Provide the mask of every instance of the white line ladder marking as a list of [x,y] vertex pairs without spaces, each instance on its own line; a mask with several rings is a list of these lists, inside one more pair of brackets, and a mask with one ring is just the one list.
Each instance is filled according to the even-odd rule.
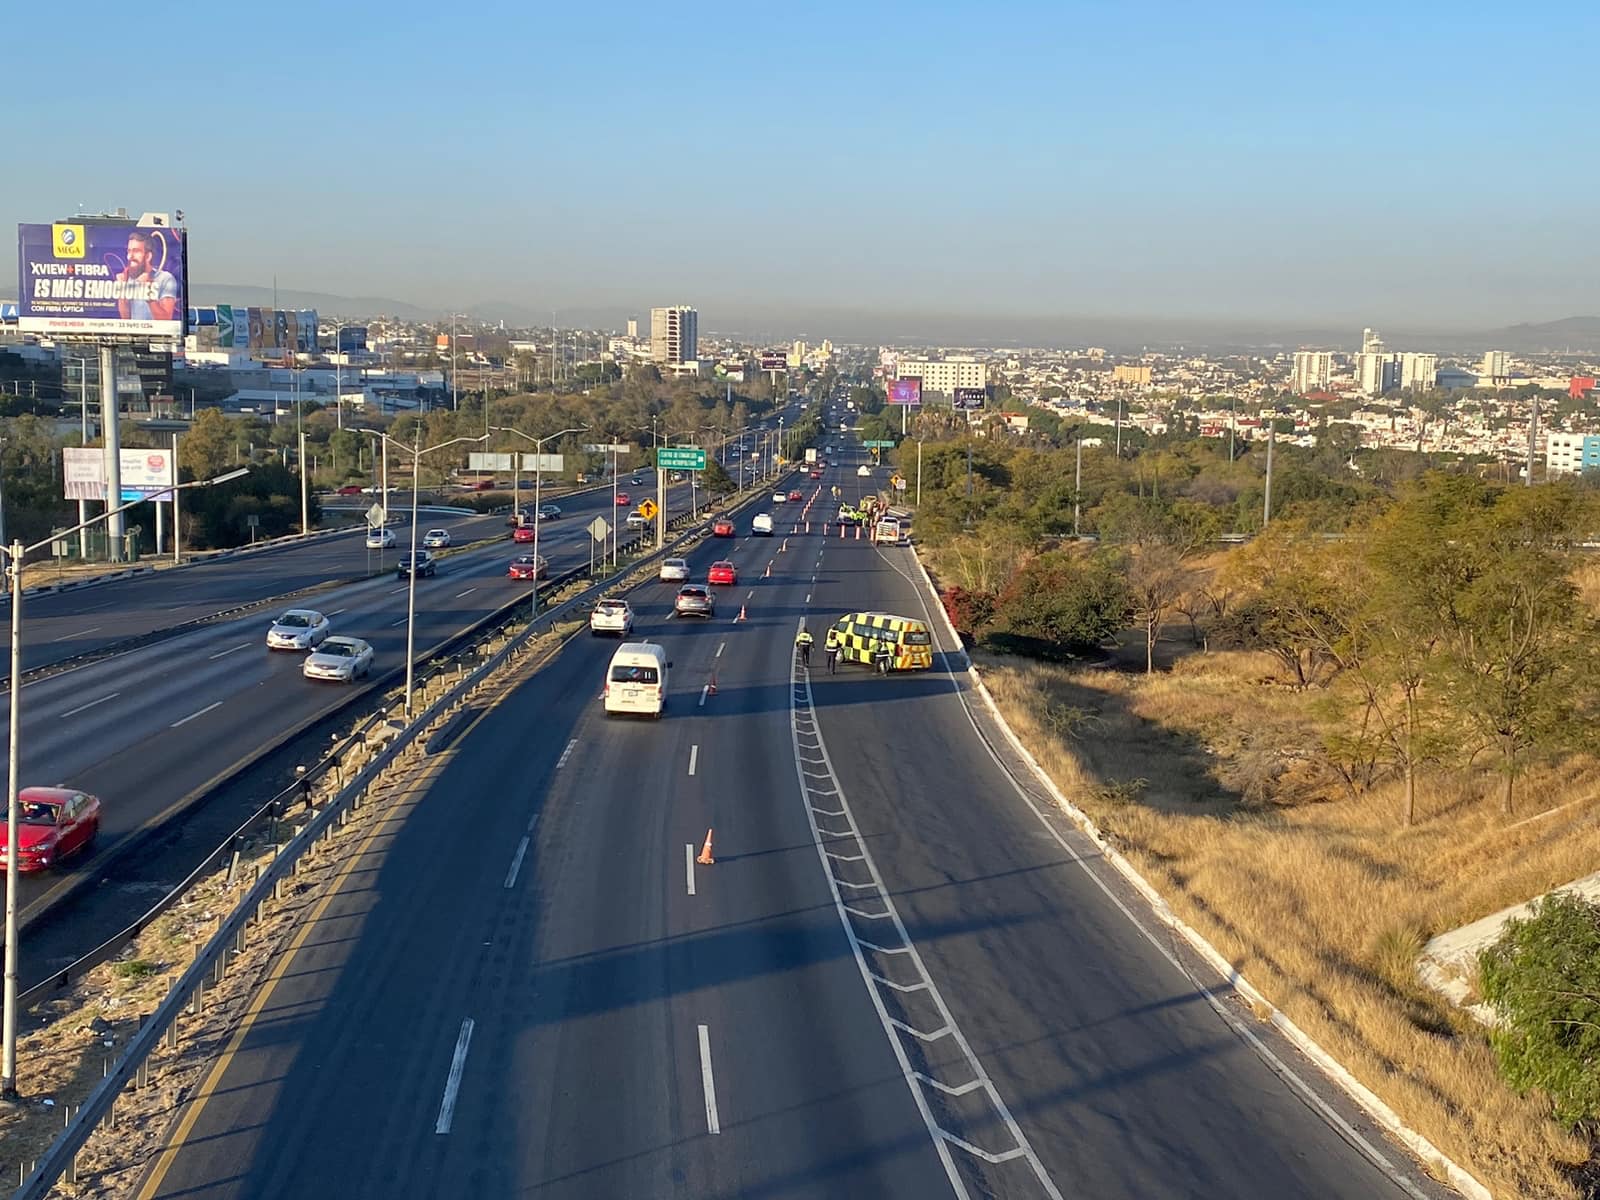
[[708,1131],[712,1134],[720,1134],[720,1123],[716,1099],[710,1052],[708,1027],[701,1023],[697,1028],[703,1087]]

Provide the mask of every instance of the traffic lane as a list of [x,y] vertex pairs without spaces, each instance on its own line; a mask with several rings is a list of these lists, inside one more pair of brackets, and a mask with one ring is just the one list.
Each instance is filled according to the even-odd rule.
[[[679,714],[680,686],[664,723],[605,721],[597,704],[553,706],[558,697],[594,694],[612,645],[581,640],[468,734],[370,876],[368,914],[317,939],[335,961],[297,962],[266,1010],[287,1019],[250,1029],[157,1195],[591,1195],[936,1194],[937,1165],[883,1041],[871,1026],[831,1062],[825,1049],[852,1027],[830,997],[867,1007],[832,914],[813,935],[790,910],[815,911],[822,898],[813,868],[810,896],[776,896],[755,913],[788,922],[778,929],[713,912],[701,926],[669,934],[671,896],[686,906],[681,841],[702,814],[683,760],[684,742],[714,723]],[[784,1087],[790,1101],[740,1117],[742,1059],[775,1039],[787,1043],[772,1064],[794,1063],[821,1101]],[[437,1096],[466,1013],[475,1025],[448,1136],[427,1136],[433,1106],[371,1104],[372,1096]],[[724,1040],[721,1009],[704,1007],[706,989],[753,972],[771,986],[732,1005],[741,1013],[766,1014],[753,1038]],[[697,669],[712,650],[711,627],[650,623],[645,630]],[[706,1023],[729,1123],[708,1137],[697,1034]],[[496,809],[482,810],[479,798],[507,794],[506,779],[551,779],[542,799],[533,788]],[[751,764],[764,771],[784,747],[750,737]],[[414,939],[459,951],[437,965],[414,953]],[[896,1100],[911,1116],[885,1138],[882,1109]],[[668,780],[641,810],[639,778]],[[776,972],[773,953],[822,961]],[[770,866],[751,876],[759,886],[780,887],[784,875]],[[769,1090],[785,1071],[752,1067]],[[819,1042],[809,1047],[790,1035],[813,1025]],[[817,972],[836,975],[834,992],[814,988]],[[512,865],[502,879],[487,845]],[[810,938],[831,936],[834,946],[810,951]],[[797,830],[776,829],[773,840],[787,846]],[[519,839],[536,813],[533,848]],[[750,854],[752,864],[771,864],[778,855]]]
[[[882,679],[859,668],[812,679],[823,734],[843,787],[906,926],[964,1032],[1052,1177],[1095,1195],[1193,1195],[1363,1197],[1402,1195],[1401,1189],[1328,1124],[1216,1014],[1191,981],[1158,952],[1045,830],[983,748],[952,689],[906,688],[920,677]],[[879,556],[866,542],[828,551],[830,575],[820,598],[837,608],[922,613],[910,581],[867,561]],[[961,917],[975,921],[971,931],[945,932]],[[1410,1162],[1389,1157],[1412,1175]]]

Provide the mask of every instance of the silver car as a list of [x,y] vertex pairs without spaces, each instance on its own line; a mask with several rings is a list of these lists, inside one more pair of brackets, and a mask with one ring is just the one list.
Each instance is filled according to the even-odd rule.
[[371,549],[382,549],[393,548],[396,543],[395,533],[392,529],[386,527],[377,529],[369,529],[366,539],[366,548]]
[[352,682],[369,674],[374,656],[373,648],[364,640],[343,636],[334,636],[326,639],[321,646],[306,658],[303,665],[303,675],[308,679],[330,680],[341,682]]
[[269,627],[266,640],[267,647],[272,650],[303,650],[312,649],[321,644],[329,635],[331,628],[328,618],[315,610],[291,609],[276,617]]
[[422,541],[423,548],[432,549],[444,548],[451,546],[451,536],[448,530],[439,528],[428,530],[425,534]]
[[679,590],[674,603],[674,611],[677,616],[696,616],[708,618],[714,616],[714,600],[708,589],[703,585],[689,584]]

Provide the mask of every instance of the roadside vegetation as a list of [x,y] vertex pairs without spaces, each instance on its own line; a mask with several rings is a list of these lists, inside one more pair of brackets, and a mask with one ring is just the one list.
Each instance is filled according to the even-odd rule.
[[[1507,1018],[1494,1035],[1418,982],[1414,965],[1426,939],[1586,875],[1599,867],[1600,568],[1584,545],[1600,539],[1600,497],[1581,480],[1529,488],[1504,484],[1486,464],[1422,462],[1378,480],[1328,456],[1276,447],[1273,520],[1263,528],[1264,472],[1258,446],[1228,462],[1226,442],[1186,440],[1084,449],[1082,489],[1076,489],[1074,437],[950,436],[923,414],[922,489],[915,534],[950,615],[1012,726],[1054,779],[1174,906],[1266,995],[1413,1125],[1501,1196],[1572,1198],[1600,1194],[1595,1105],[1593,918],[1554,903],[1486,958],[1476,990]],[[915,446],[902,443],[897,465],[914,480]]]

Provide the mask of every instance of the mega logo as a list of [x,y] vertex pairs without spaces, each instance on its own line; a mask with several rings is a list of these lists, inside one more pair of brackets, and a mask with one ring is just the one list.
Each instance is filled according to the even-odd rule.
[[85,236],[85,227],[80,224],[59,224],[52,224],[52,244],[54,258],[84,258],[87,251],[87,240]]

